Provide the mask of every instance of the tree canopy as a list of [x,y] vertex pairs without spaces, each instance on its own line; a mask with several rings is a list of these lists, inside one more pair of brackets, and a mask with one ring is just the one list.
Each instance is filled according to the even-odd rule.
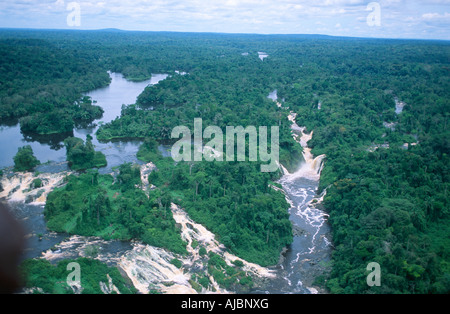
[[[184,207],[192,218],[212,230],[229,250],[249,260],[265,265],[277,263],[280,250],[292,241],[291,223],[287,211],[289,206],[281,193],[269,187],[282,173],[261,173],[257,162],[181,162],[177,164],[158,153],[159,144],[171,144],[171,129],[182,124],[193,130],[194,118],[203,118],[204,126],[215,125],[225,132],[226,126],[280,126],[280,163],[293,172],[302,161],[302,150],[292,137],[288,113],[295,112],[297,124],[315,133],[309,144],[315,156],[326,154],[326,160],[320,181],[319,192],[327,191],[323,205],[329,216],[333,241],[332,272],[321,282],[333,293],[446,293],[450,292],[448,199],[450,137],[448,125],[450,90],[449,63],[450,45],[445,41],[431,41],[341,38],[299,35],[196,34],[181,33],[50,31],[2,30],[0,34],[0,121],[19,118],[23,133],[51,134],[70,131],[78,124],[91,122],[103,113],[82,93],[109,84],[108,70],[122,73],[130,80],[139,81],[150,78],[153,73],[167,73],[170,77],[156,85],[147,87],[134,104],[124,104],[120,117],[100,127],[96,135],[99,140],[138,138],[145,141],[138,154],[140,160],[156,162],[158,170],[151,172],[148,180],[157,187],[148,196],[137,187],[142,184],[133,165],[122,165],[116,177],[99,175],[92,172],[70,177],[67,186],[50,194],[46,210],[49,227],[58,231],[123,238],[138,238],[145,242],[183,252],[185,248],[167,206],[172,201]],[[68,159],[75,168],[86,169],[98,166],[91,141],[71,138],[66,140]],[[366,265],[371,262],[379,262],[382,272],[382,286],[370,288],[366,283]],[[279,106],[266,97],[276,89]],[[268,57],[260,61],[257,51],[267,51]],[[213,256],[212,264],[221,264]],[[26,163],[35,164],[31,157]]]
[[17,153],[14,157],[14,171],[18,171],[21,172],[26,171],[30,171],[38,165],[40,164],[40,161],[35,157],[31,146],[27,145],[19,148]]

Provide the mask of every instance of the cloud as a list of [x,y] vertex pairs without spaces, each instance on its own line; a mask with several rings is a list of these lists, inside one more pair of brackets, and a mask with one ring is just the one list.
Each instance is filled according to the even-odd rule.
[[438,20],[445,19],[450,21],[450,14],[446,12],[444,14],[434,13],[426,13],[422,15],[422,19],[427,20],[435,20],[440,19]]
[[[112,27],[131,30],[174,31],[194,31],[272,33],[324,33],[331,35],[382,37],[394,37],[421,36],[423,30],[428,30],[427,38],[437,38],[450,39],[448,24],[450,0],[381,0],[377,1],[363,0],[182,0],[79,0],[82,16],[80,28],[95,29]],[[13,0],[0,2],[0,27],[22,27],[69,28],[66,23],[67,4],[73,0]],[[366,20],[368,14],[367,5],[371,2],[380,3],[382,23],[380,27],[371,27],[367,25]],[[416,29],[415,35],[407,29],[413,25],[421,29]],[[434,35],[429,30],[433,27]]]

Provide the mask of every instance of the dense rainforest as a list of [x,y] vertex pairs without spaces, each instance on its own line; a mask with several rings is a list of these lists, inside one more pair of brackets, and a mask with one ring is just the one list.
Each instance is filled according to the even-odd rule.
[[[171,143],[170,134],[175,126],[184,125],[193,130],[194,118],[203,118],[203,126],[216,125],[224,130],[226,126],[280,126],[280,162],[293,172],[303,160],[300,146],[293,140],[287,116],[291,111],[297,113],[296,123],[315,133],[309,144],[314,155],[326,154],[326,159],[320,182],[319,193],[326,190],[323,205],[332,229],[333,252],[331,272],[317,278],[316,282],[334,293],[450,293],[449,254],[450,250],[448,201],[450,132],[447,127],[450,105],[449,63],[450,49],[448,42],[343,38],[322,36],[197,34],[100,31],[35,31],[1,30],[0,49],[4,57],[0,62],[0,120],[20,119],[22,131],[41,134],[70,132],[77,123],[90,123],[102,114],[101,109],[81,94],[109,83],[107,71],[123,73],[128,80],[143,81],[155,73],[171,74],[166,80],[145,89],[135,104],[123,104],[121,117],[100,127],[96,137],[103,141],[133,138],[146,139],[137,155],[140,160],[155,163],[157,168],[148,178],[157,188],[148,195],[138,187],[142,184],[133,165],[124,165],[113,175],[100,175],[94,169],[67,177],[67,185],[49,194],[46,213],[49,228],[70,233],[125,239],[133,238],[183,254],[185,247],[168,208],[169,202],[175,202],[187,210],[191,218],[214,232],[230,251],[245,259],[264,265],[277,263],[280,250],[293,240],[285,196],[270,187],[282,173],[261,173],[258,162],[173,162],[170,158],[162,157],[157,148],[160,143]],[[381,287],[369,287],[366,283],[366,265],[374,261],[381,265]],[[88,142],[68,138],[66,149],[76,145],[85,153],[77,156],[92,161],[95,153]],[[281,108],[266,96],[276,88]],[[258,58],[258,51],[264,51],[270,56],[263,61]],[[95,167],[92,162],[79,169]]]
[[[320,55],[325,67],[317,69],[314,81],[298,73],[291,86],[286,86],[279,91],[286,103],[298,113],[297,123],[315,131],[310,144],[313,154],[327,154],[326,165],[321,176],[320,189],[327,189],[324,205],[330,216],[335,249],[333,255],[333,270],[326,284],[332,293],[358,293],[372,291],[384,293],[448,293],[450,288],[449,265],[449,172],[450,132],[447,126],[450,106],[449,63],[449,46],[445,43],[391,41],[380,45],[369,44],[360,55],[358,45],[348,43],[328,55],[324,50]],[[372,290],[366,283],[366,277],[357,272],[372,260],[382,265],[383,285]]]
[[101,175],[94,169],[78,176],[67,176],[67,183],[62,189],[57,189],[49,195],[44,213],[48,219],[48,226],[51,230],[89,236],[93,235],[102,237],[106,239],[119,239],[124,240],[139,239],[148,244],[167,248],[173,252],[182,254],[186,252],[185,246],[175,225],[170,208],[171,199],[170,194],[155,190],[147,194],[140,188],[141,184],[140,169],[129,164],[124,164],[119,167],[116,178],[109,175]]
[[106,72],[102,70],[95,57],[80,50],[73,49],[69,50],[57,46],[53,43],[40,39],[2,38],[0,42],[0,49],[2,57],[0,61],[0,123],[20,119],[21,128],[23,132],[41,134],[67,133],[72,131],[75,125],[82,123],[89,123],[103,114],[102,108],[93,105],[87,97],[82,97],[82,93],[92,89],[107,85],[110,80]]

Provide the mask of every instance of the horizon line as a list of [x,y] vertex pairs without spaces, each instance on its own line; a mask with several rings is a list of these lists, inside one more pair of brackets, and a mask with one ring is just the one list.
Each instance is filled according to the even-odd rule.
[[149,30],[133,30],[114,28],[83,29],[77,28],[35,28],[25,27],[21,28],[15,27],[0,27],[0,30],[15,30],[46,31],[79,31],[94,32],[98,31],[125,32],[158,33],[166,33],[189,34],[236,35],[281,36],[319,36],[333,38],[360,39],[383,40],[396,40],[403,41],[401,40],[414,41],[437,41],[450,42],[450,39],[424,38],[406,38],[384,37],[367,37],[355,36],[333,35],[323,34],[315,33],[317,34],[299,33],[254,33],[232,32],[222,32],[200,31],[167,31],[161,30],[157,31]]

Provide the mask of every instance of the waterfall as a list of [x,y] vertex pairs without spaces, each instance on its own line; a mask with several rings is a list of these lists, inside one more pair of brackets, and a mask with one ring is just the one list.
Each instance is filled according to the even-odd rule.
[[[307,159],[305,158],[305,162],[301,164],[298,170],[291,174],[287,174],[287,181],[293,181],[302,177],[310,180],[317,181],[320,179],[320,175],[323,168],[325,155],[321,155],[314,158]],[[304,154],[304,157],[306,156],[309,154]]]
[[274,293],[319,293],[320,288],[312,286],[318,273],[325,273],[328,269],[320,264],[329,260],[331,253],[330,229],[326,223],[328,215],[318,206],[326,195],[326,190],[319,195],[316,194],[326,155],[314,156],[307,144],[312,138],[313,132],[306,133],[306,127],[300,127],[295,123],[296,114],[291,112],[288,118],[292,123],[291,129],[293,138],[303,147],[303,161],[295,172],[289,173],[286,168],[280,165],[284,175],[279,181],[290,206],[289,212],[293,227],[293,242],[284,254],[279,266],[277,278],[271,282],[266,291]]
[[321,172],[323,168],[324,164],[324,158],[327,156],[323,154],[316,157],[313,161],[312,169],[318,174],[320,175]]
[[324,165],[324,160],[327,155],[320,155],[316,157],[312,156],[311,149],[307,145],[308,141],[312,139],[313,134],[312,130],[309,134],[305,132],[306,127],[299,127],[295,122],[295,115],[291,114],[289,120],[293,122],[291,127],[293,136],[296,141],[303,147],[303,152],[304,162],[302,163],[297,171],[291,174],[284,168],[283,171],[285,175],[287,180],[292,181],[302,177],[310,180],[317,181],[320,179],[320,175]]

